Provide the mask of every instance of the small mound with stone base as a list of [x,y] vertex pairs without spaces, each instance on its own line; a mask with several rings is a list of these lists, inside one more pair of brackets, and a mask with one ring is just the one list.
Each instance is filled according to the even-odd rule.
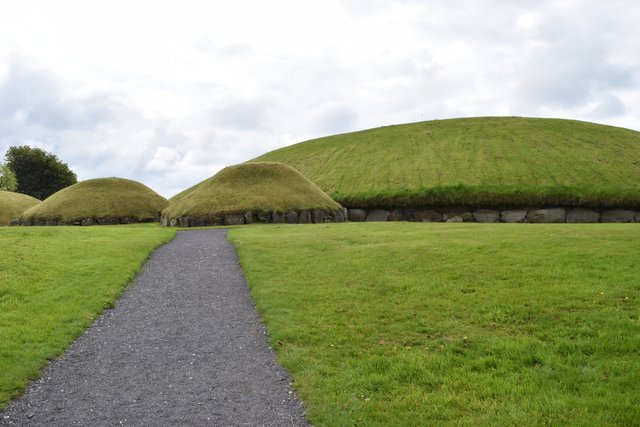
[[7,191],[0,191],[0,225],[6,225],[20,216],[26,210],[40,203],[40,200],[37,199],[25,194],[18,193]]
[[120,178],[98,178],[84,181],[73,185],[57,192],[38,205],[25,211],[17,221],[22,225],[108,225],[158,221],[162,210],[168,206],[167,200],[143,184],[132,180]]
[[210,178],[194,186],[172,199],[171,205],[162,212],[162,224],[166,226],[184,226],[231,225],[257,223],[308,223],[341,222],[345,220],[345,210],[314,184],[290,166],[279,163],[265,163],[244,164],[227,167]]

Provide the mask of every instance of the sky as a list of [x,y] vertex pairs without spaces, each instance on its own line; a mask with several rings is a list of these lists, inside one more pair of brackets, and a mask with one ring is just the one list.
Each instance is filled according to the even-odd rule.
[[499,116],[554,117],[589,121],[640,130],[640,5],[637,1],[567,0],[510,1],[492,0],[253,0],[219,1],[176,0],[42,1],[3,1],[0,10],[0,160],[10,146],[27,145],[41,148],[56,155],[76,172],[79,180],[114,176],[138,180],[167,198],[233,164],[242,163],[274,149],[313,138],[393,124],[458,117]]

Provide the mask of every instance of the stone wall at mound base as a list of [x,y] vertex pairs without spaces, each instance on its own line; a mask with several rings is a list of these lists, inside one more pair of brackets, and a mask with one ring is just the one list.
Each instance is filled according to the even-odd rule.
[[170,218],[164,217],[160,220],[163,226],[171,226],[190,227],[220,225],[237,225],[257,223],[277,223],[300,224],[342,222],[346,220],[347,210],[343,208],[335,211],[321,210],[320,209],[312,210],[291,211],[286,213],[274,212],[251,212],[228,214],[221,215],[210,218],[204,218],[184,216],[177,218]]
[[159,221],[157,218],[142,218],[144,219],[125,217],[102,217],[96,218],[90,217],[88,218],[72,220],[42,219],[26,219],[20,220],[16,219],[10,222],[9,225],[40,226],[74,225],[80,226],[99,225],[112,225],[123,224],[146,223]]
[[347,218],[351,222],[394,221],[433,222],[470,222],[493,223],[501,222],[507,223],[621,223],[640,222],[640,211],[624,209],[596,209],[551,207],[553,208],[531,208],[496,210],[490,209],[440,208],[355,209],[348,209]]

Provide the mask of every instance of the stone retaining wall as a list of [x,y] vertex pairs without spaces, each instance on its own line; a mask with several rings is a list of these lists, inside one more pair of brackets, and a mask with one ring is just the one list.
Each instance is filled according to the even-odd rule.
[[227,214],[205,218],[197,217],[186,217],[172,218],[164,217],[160,220],[163,226],[172,226],[189,227],[204,226],[227,225],[236,225],[258,223],[277,223],[300,224],[318,223],[341,222],[346,221],[347,210],[343,208],[335,211],[321,210],[320,209],[310,210],[292,211],[284,213],[278,212],[247,212],[243,213]]
[[9,225],[38,226],[76,225],[80,226],[99,225],[108,225],[127,224],[142,223],[157,222],[159,218],[145,218],[115,217],[100,217],[98,218],[90,217],[88,218],[71,220],[51,219],[41,219],[37,218],[21,219],[16,219],[10,222]]
[[347,219],[353,222],[392,221],[433,222],[471,222],[494,223],[498,222],[513,223],[620,223],[640,222],[640,211],[621,209],[602,209],[570,208],[531,208],[496,210],[492,209],[439,208],[419,208],[347,209]]

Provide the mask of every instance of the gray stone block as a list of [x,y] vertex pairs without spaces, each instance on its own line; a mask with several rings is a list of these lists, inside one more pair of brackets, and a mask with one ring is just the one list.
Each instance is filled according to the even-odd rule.
[[443,212],[443,221],[448,222],[473,222],[474,220],[473,214],[467,211],[461,210],[452,210]]
[[526,222],[527,212],[526,210],[505,210],[500,213],[500,221],[507,223],[522,223]]
[[298,222],[298,218],[299,216],[297,212],[293,211],[286,213],[286,223],[289,224],[297,224]]
[[110,217],[105,217],[97,220],[98,224],[103,225],[114,225],[119,224],[119,222],[118,218]]
[[482,209],[474,212],[473,215],[474,219],[478,222],[485,223],[493,223],[498,222],[500,216],[500,212],[495,210]]
[[251,211],[246,211],[244,215],[245,220],[245,224],[252,224],[254,221],[254,213]]
[[275,223],[285,223],[286,221],[286,215],[287,214],[274,211],[273,213],[272,211],[272,222]]
[[188,217],[179,217],[178,220],[180,227],[189,227],[189,221]]
[[433,210],[415,210],[409,215],[414,221],[419,222],[441,222],[443,217],[441,213]]
[[312,223],[312,216],[311,212],[307,211],[301,211],[299,214],[298,223],[303,224],[308,224]]
[[349,209],[348,212],[348,217],[349,221],[356,222],[361,222],[365,221],[367,216],[367,212],[365,210],[361,209]]
[[260,223],[270,223],[272,219],[272,217],[271,212],[256,212],[254,216],[255,220],[256,221]]
[[588,209],[580,208],[575,209],[567,210],[566,215],[566,223],[595,223],[599,222],[600,218],[600,213],[596,211]]
[[389,213],[389,215],[387,219],[389,221],[406,221],[407,219],[406,215],[404,211],[400,209],[395,209]]
[[366,218],[367,223],[368,222],[382,222],[387,221],[387,220],[389,216],[389,211],[381,209],[372,209],[368,214]]
[[617,209],[613,209],[606,211],[602,212],[601,216],[600,221],[604,223],[627,223],[635,221],[636,212],[631,210]]
[[169,224],[172,228],[173,227],[178,225],[178,220],[175,218],[173,218],[169,220]]
[[245,223],[244,220],[245,222],[244,214],[226,214],[228,215],[224,215],[224,225],[240,225]]
[[544,209],[530,210],[527,215],[528,221],[532,223],[564,223],[566,219],[566,213],[565,209],[559,208],[552,208],[550,209]]
[[323,223],[324,221],[324,212],[321,210],[317,209],[312,211],[312,222],[315,223]]
[[335,222],[344,222],[345,218],[342,208],[333,212],[332,213],[333,215],[332,220]]
[[199,218],[191,217],[189,219],[190,226],[193,227],[202,227],[206,225],[206,221],[202,218]]
[[81,220],[81,225],[83,226],[87,226],[94,225],[95,223],[94,219],[92,218],[86,218]]

